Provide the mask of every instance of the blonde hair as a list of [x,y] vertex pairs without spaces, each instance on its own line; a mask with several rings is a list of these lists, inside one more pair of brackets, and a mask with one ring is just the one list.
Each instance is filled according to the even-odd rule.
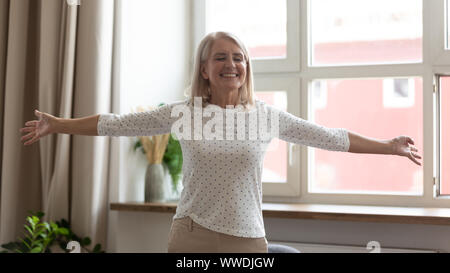
[[239,88],[238,93],[239,91],[237,105],[242,105],[245,109],[249,109],[249,107],[254,105],[254,97],[253,80],[252,69],[248,51],[244,44],[233,34],[226,32],[213,32],[204,37],[198,47],[195,60],[193,74],[190,87],[187,91],[188,92],[189,102],[193,105],[194,101],[194,97],[202,97],[203,104],[209,102],[211,95],[209,89],[209,81],[204,79],[201,74],[201,65],[205,63],[209,57],[214,41],[222,38],[227,39],[235,43],[241,49],[244,54],[245,61],[247,62],[246,77],[244,84]]

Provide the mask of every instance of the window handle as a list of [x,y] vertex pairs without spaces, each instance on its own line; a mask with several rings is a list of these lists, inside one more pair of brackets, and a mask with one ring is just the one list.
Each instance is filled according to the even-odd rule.
[[289,166],[293,166],[294,162],[293,163],[294,152],[298,151],[298,145],[293,143],[289,143],[289,149],[288,153],[289,159]]

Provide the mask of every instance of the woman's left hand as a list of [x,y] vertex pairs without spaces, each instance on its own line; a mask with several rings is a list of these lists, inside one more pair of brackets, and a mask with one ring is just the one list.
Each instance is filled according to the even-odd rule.
[[417,153],[418,149],[414,146],[414,142],[410,137],[406,136],[400,136],[393,139],[392,140],[392,146],[393,144],[392,150],[394,155],[404,156],[407,157],[415,163],[421,167],[421,163],[416,159],[421,159],[421,156]]

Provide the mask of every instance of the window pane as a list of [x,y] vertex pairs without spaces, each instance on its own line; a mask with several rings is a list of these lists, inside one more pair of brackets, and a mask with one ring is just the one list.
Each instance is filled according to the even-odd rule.
[[[401,135],[407,135],[413,138],[420,154],[423,154],[422,89],[422,78],[400,78],[398,79],[365,79],[327,80],[313,81],[310,93],[310,105],[312,120],[316,123],[331,128],[344,128],[367,137],[387,140]],[[378,155],[334,152],[314,148],[310,148],[310,192],[324,192],[384,194],[421,194],[423,189],[422,178],[422,167],[414,164],[409,158],[390,155]],[[319,92],[315,96],[312,92]]]
[[[264,167],[262,177],[263,182],[287,183],[287,143],[277,138],[273,138],[271,142],[267,148],[264,161]],[[271,91],[267,92],[265,91],[263,92],[256,92],[256,97],[261,100],[270,105],[273,105],[282,110],[287,111],[287,95],[285,91]]]
[[311,0],[311,32],[312,65],[376,64],[383,63],[389,63],[418,62],[422,61],[422,0],[416,0],[321,0]]
[[208,0],[207,3],[208,12],[206,29],[208,33],[215,31],[227,31],[236,34],[248,47],[251,58],[286,58],[286,51],[287,31],[286,26],[287,22],[286,17],[286,0]]
[[440,86],[441,84],[440,93],[440,128],[441,132],[440,151],[441,160],[440,169],[440,194],[445,195],[450,195],[450,144],[449,146],[450,133],[450,77],[441,77]]

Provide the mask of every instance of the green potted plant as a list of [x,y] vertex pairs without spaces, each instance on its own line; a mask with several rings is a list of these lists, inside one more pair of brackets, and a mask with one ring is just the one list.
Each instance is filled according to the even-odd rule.
[[62,252],[70,252],[67,248],[69,242],[74,241],[78,242],[81,248],[85,252],[100,253],[104,253],[99,243],[92,249],[87,248],[91,243],[91,239],[87,237],[82,238],[78,236],[71,230],[69,222],[63,218],[59,221],[50,223],[42,221],[44,214],[43,212],[28,212],[32,215],[26,217],[26,223],[24,226],[25,231],[22,238],[18,238],[18,241],[8,243],[0,246],[5,249],[0,252],[5,253],[11,252],[14,253],[52,253],[52,247],[56,244],[61,248]]

